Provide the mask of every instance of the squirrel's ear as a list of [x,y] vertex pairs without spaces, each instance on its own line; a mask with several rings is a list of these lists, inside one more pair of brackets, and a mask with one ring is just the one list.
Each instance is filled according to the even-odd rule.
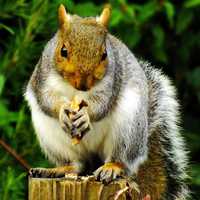
[[68,24],[69,20],[69,14],[67,14],[66,10],[63,4],[62,3],[59,7],[58,12],[58,16],[59,26],[62,27]]
[[108,26],[109,21],[111,14],[111,7],[108,3],[104,8],[98,20],[99,23],[106,27]]

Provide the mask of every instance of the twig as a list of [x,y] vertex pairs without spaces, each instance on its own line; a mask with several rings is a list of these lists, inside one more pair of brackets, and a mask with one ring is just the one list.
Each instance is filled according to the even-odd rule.
[[27,170],[29,170],[31,167],[18,153],[4,141],[1,139],[0,140],[0,145],[11,155],[18,161],[21,165],[22,166]]
[[100,200],[102,195],[102,190],[103,192],[104,185],[101,185],[101,186],[98,193],[98,200]]
[[114,197],[114,200],[118,200],[120,197],[122,195],[128,191],[129,189],[129,188],[127,185],[125,188],[121,189],[118,191],[116,193]]

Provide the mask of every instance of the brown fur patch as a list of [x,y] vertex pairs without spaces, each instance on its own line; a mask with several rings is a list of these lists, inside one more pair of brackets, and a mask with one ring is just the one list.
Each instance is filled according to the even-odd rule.
[[149,152],[148,159],[140,168],[137,175],[136,182],[138,183],[141,194],[148,194],[151,196],[151,200],[160,200],[166,189],[167,183],[166,173],[165,166],[161,151],[161,145],[159,141],[159,133],[155,132],[149,137]]

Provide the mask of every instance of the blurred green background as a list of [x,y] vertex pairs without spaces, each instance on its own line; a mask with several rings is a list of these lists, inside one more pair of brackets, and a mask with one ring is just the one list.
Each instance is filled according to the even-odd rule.
[[[124,0],[110,0],[113,10],[109,28],[110,32],[122,40],[134,52],[137,57],[142,58],[163,69],[163,71],[172,78],[178,89],[178,93],[181,105],[183,133],[189,151],[190,161],[189,173],[191,177],[189,181],[189,185],[192,191],[192,199],[200,200],[200,107],[200,0],[153,0],[149,1],[145,0],[136,0],[132,1]],[[49,166],[49,164],[41,152],[38,144],[31,124],[30,113],[23,98],[23,90],[40,56],[45,44],[55,32],[57,28],[57,8],[60,3],[64,3],[71,13],[76,13],[82,16],[95,16],[101,12],[103,5],[106,1],[100,1],[68,0],[64,1],[54,0],[0,0],[0,137],[10,145],[34,167],[39,166]],[[27,199],[27,181],[26,172],[0,145],[0,200],[15,199]]]

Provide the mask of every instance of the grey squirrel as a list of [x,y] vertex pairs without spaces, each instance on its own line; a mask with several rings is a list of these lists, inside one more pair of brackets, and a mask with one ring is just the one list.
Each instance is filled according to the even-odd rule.
[[[187,162],[187,157],[184,142],[180,134],[177,124],[179,117],[179,106],[176,98],[175,89],[168,78],[159,70],[152,67],[149,63],[138,60],[124,44],[108,32],[107,27],[111,12],[109,7],[105,7],[100,17],[90,17],[82,18],[76,15],[69,15],[61,4],[58,11],[59,27],[57,32],[45,47],[26,88],[25,97],[30,107],[31,111],[33,124],[42,149],[47,156],[58,167],[46,170],[41,168],[30,170],[31,175],[37,177],[59,177],[71,172],[81,174],[94,173],[96,179],[108,183],[123,175],[130,176],[135,175],[141,190],[145,193],[153,196],[156,191],[157,195],[154,199],[179,199],[184,200],[189,194],[185,183]],[[78,144],[74,145],[71,138],[76,138]]]

